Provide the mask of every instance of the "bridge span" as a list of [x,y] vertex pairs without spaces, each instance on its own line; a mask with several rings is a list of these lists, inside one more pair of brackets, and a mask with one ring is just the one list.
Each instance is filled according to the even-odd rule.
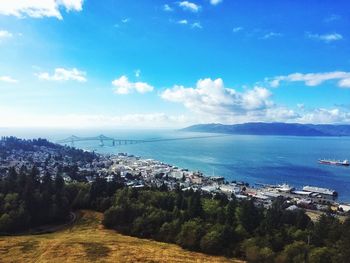
[[145,142],[146,141],[141,140],[127,139],[120,139],[104,136],[106,135],[101,135],[93,137],[81,137],[73,135],[63,140],[58,140],[57,143],[64,144],[70,143],[73,147],[75,142],[90,141],[98,141],[100,142],[100,146],[104,146],[104,143],[107,141],[111,142],[113,146],[120,145],[133,144]]
[[135,139],[121,139],[109,137],[102,134],[101,135],[93,137],[81,137],[73,135],[67,138],[60,140],[57,141],[57,143],[64,144],[71,144],[71,146],[74,146],[75,142],[90,141],[98,141],[100,142],[100,146],[104,146],[106,141],[107,142],[111,142],[112,146],[122,145],[133,144],[145,143],[156,142],[168,141],[187,140],[197,139],[210,138],[227,136],[229,135],[220,135],[202,136],[182,137],[174,138],[170,138],[148,139],[143,140]]

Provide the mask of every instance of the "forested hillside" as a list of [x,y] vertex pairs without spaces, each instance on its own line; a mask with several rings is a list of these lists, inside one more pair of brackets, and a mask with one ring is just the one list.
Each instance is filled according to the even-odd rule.
[[285,210],[281,203],[277,200],[270,209],[256,207],[253,200],[238,201],[234,198],[230,201],[223,195],[209,196],[204,196],[197,192],[190,191],[184,192],[180,191],[172,192],[153,190],[137,191],[133,189],[121,189],[116,192],[112,206],[106,211],[103,222],[106,227],[115,229],[126,234],[144,238],[150,238],[161,241],[175,243],[186,249],[217,255],[224,255],[228,257],[237,257],[246,259],[251,262],[347,262],[350,255],[350,219],[341,224],[333,215],[323,215],[317,223],[313,223],[303,210],[289,211]]

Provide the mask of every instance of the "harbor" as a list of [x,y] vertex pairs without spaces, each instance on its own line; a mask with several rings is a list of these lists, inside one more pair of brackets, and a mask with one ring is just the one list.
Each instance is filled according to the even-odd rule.
[[350,204],[339,202],[337,198],[338,194],[336,190],[315,186],[307,185],[299,189],[287,184],[270,184],[256,183],[252,185],[242,181],[227,181],[223,176],[209,176],[205,175],[199,171],[192,171],[174,166],[152,159],[142,159],[141,157],[124,154],[119,154],[115,156],[111,156],[112,164],[106,173],[115,173],[120,174],[127,186],[135,188],[152,187],[160,187],[165,186],[170,190],[174,190],[179,188],[183,191],[191,190],[196,191],[200,191],[204,194],[211,194],[209,195],[222,194],[226,195],[229,199],[233,198],[240,199],[253,199],[258,206],[269,208],[275,200],[279,199],[283,200],[286,210],[304,209],[343,215],[350,212]]

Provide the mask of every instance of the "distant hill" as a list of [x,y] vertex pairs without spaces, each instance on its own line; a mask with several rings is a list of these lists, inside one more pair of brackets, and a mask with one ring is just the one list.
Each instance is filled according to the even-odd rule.
[[229,125],[217,124],[203,124],[195,125],[182,129],[182,131],[198,132],[219,133],[231,134],[250,135],[273,135],[296,136],[350,136],[350,125],[325,125],[321,124],[317,125],[311,124],[285,123],[266,123],[257,122],[253,123],[249,123]]

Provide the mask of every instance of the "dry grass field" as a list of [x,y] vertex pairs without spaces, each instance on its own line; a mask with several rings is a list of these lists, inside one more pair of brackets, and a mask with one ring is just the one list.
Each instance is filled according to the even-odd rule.
[[[324,212],[320,211],[312,210],[306,210],[306,213],[310,218],[313,222],[317,222],[318,221],[320,217]],[[344,222],[348,217],[346,216],[339,215],[335,216],[341,221],[339,222]]]
[[67,229],[54,233],[38,235],[33,235],[6,237],[0,237],[0,262],[56,262],[60,263],[67,262],[148,262],[241,262],[221,257],[216,257],[187,251],[180,248],[179,246],[121,235],[111,230],[104,229],[101,223],[102,214],[90,211],[81,211],[77,221],[74,225]]

